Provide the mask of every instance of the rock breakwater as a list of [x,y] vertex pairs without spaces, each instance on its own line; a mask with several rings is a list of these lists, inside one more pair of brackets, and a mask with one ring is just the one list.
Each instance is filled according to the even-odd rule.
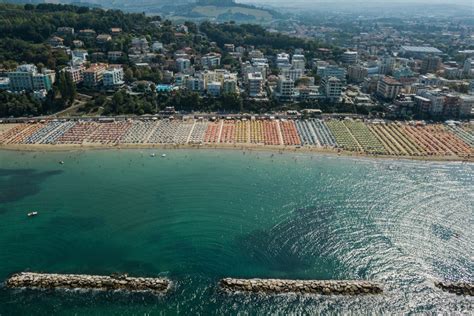
[[164,293],[169,289],[170,281],[164,278],[153,278],[131,277],[124,275],[101,276],[95,275],[59,274],[46,274],[40,273],[22,272],[11,276],[6,282],[6,286],[10,288],[30,288],[53,289],[78,289],[101,290],[105,291],[110,290],[141,291],[148,291],[158,293]]
[[474,283],[462,282],[446,282],[438,281],[440,282],[435,282],[435,286],[443,290],[448,292],[453,293],[460,295],[467,295],[474,296]]
[[221,288],[227,291],[234,292],[248,292],[275,293],[273,294],[286,293],[317,294],[330,295],[354,295],[379,294],[383,292],[382,288],[378,283],[367,281],[340,281],[330,280],[326,281],[320,280],[294,280],[272,279],[241,279],[225,278],[220,281]]

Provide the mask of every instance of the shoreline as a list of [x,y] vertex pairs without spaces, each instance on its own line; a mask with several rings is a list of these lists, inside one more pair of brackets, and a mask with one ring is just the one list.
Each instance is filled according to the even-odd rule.
[[372,155],[364,153],[333,149],[329,148],[307,147],[301,147],[299,148],[288,146],[249,144],[152,144],[117,144],[113,145],[95,144],[92,143],[88,144],[40,144],[0,144],[0,150],[24,152],[69,152],[91,150],[109,150],[113,149],[117,150],[140,149],[164,149],[168,150],[173,149],[203,149],[208,150],[217,149],[247,151],[258,151],[278,153],[295,153],[318,154],[337,157],[399,160],[422,161],[447,162],[463,162],[474,163],[474,157],[466,158],[455,156],[406,156],[384,155]]

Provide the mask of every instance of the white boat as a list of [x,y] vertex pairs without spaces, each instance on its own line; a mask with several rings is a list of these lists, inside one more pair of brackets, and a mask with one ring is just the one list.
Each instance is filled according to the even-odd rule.
[[29,218],[30,217],[33,217],[38,215],[38,212],[34,211],[32,212],[31,212],[27,214]]
[[162,158],[166,157],[166,154],[162,154],[161,157],[164,157]]
[[63,165],[64,163],[64,161],[59,161],[59,164]]
[[153,153],[149,156],[154,157],[157,155],[154,153]]

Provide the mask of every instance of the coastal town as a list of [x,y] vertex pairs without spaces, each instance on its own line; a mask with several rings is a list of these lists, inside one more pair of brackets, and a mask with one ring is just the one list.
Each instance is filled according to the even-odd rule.
[[[386,156],[471,158],[473,154],[474,128],[470,123],[474,102],[473,36],[469,25],[448,26],[449,31],[436,32],[447,52],[433,46],[433,41],[422,42],[415,22],[413,32],[400,31],[390,25],[382,26],[365,21],[358,27],[370,30],[343,40],[336,46],[327,44],[327,38],[320,42],[309,41],[308,35],[325,32],[317,27],[299,28],[297,33],[287,31],[276,36],[261,26],[239,25],[232,23],[176,23],[156,17],[147,17],[137,23],[135,14],[120,14],[122,21],[116,19],[117,12],[58,5],[7,7],[27,15],[52,11],[71,12],[79,17],[85,15],[113,16],[95,29],[92,22],[81,24],[90,27],[78,28],[76,24],[62,22],[49,33],[42,44],[52,54],[46,63],[28,63],[4,61],[0,74],[0,89],[5,100],[0,107],[2,113],[0,142],[3,146],[34,145],[108,145],[113,146],[148,145],[253,146],[308,148],[319,150]],[[262,45],[246,43],[240,36],[268,36],[273,44]]]
[[[439,40],[440,48],[433,46],[437,41],[421,39],[421,23],[432,25],[432,21],[413,22],[413,31],[399,30],[389,22],[383,23],[360,21],[357,28],[366,30],[340,41],[335,46],[325,34],[333,34],[338,29],[325,30],[315,26],[298,28],[296,32],[287,31],[281,34],[257,25],[240,25],[233,23],[174,23],[156,16],[131,23],[109,19],[96,28],[92,22],[80,24],[88,27],[78,28],[76,23],[57,22],[50,25],[54,29],[37,36],[45,38],[41,45],[52,54],[44,63],[31,63],[36,59],[26,56],[0,57],[0,90],[18,97],[25,96],[40,109],[35,110],[17,109],[7,102],[0,110],[0,117],[52,115],[65,112],[70,116],[92,116],[126,114],[157,114],[169,105],[181,112],[252,113],[259,114],[290,110],[319,109],[325,113],[346,113],[366,116],[370,118],[409,120],[469,120],[473,112],[474,96],[474,38],[470,24],[457,23],[433,24],[437,31],[430,34]],[[29,16],[38,12],[72,12],[78,16],[114,14],[75,6],[45,5],[7,8]],[[269,43],[253,43],[266,36]]]

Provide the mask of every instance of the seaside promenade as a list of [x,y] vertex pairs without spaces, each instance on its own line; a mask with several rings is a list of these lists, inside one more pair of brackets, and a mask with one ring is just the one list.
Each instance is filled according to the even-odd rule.
[[57,120],[11,124],[0,124],[0,147],[14,149],[43,148],[47,151],[53,144],[56,148],[113,146],[136,147],[152,147],[162,145],[192,146],[201,145],[211,147],[266,147],[279,150],[305,149],[362,155],[457,160],[471,160],[474,155],[474,128],[472,124],[426,124],[419,122],[366,121],[346,118],[342,120],[336,119],[224,119],[218,120],[196,119],[171,119],[111,119],[104,121],[85,121]]

